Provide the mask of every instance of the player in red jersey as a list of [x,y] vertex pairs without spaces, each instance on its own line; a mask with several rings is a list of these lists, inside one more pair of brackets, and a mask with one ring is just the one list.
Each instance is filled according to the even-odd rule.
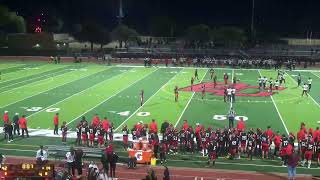
[[224,84],[227,85],[228,83],[228,74],[226,73],[225,72],[223,77],[224,81]]
[[201,98],[204,99],[206,90],[205,84],[203,84],[201,88],[202,88],[202,91]]
[[207,147],[206,134],[203,128],[200,133],[201,143],[201,147],[203,156],[205,156],[207,153]]
[[178,143],[179,134],[177,129],[174,129],[173,134],[172,132],[172,137],[170,142],[170,146],[173,152],[173,154],[177,154],[178,152],[178,147],[179,141]]
[[89,134],[89,147],[93,147],[94,146],[95,132],[95,126],[94,125],[90,125],[88,130]]
[[273,156],[275,157],[278,156],[278,152],[280,151],[281,141],[281,137],[279,133],[279,132],[278,130],[273,139],[273,140],[275,147]]
[[62,143],[65,144],[66,144],[67,138],[67,132],[68,128],[65,121],[64,121],[61,127],[62,137]]
[[87,135],[88,131],[88,126],[87,128],[86,124],[83,124],[81,128],[81,132],[82,144],[83,146],[87,146],[87,142],[88,134]]
[[317,155],[317,163],[319,168],[320,164],[320,139],[317,139],[318,142],[317,143],[316,151]]
[[284,167],[287,163],[287,148],[289,144],[288,138],[284,135],[286,134],[283,134],[282,137],[281,142],[281,146],[280,155],[282,159],[283,165]]
[[124,125],[122,129],[123,139],[123,146],[126,151],[128,148],[128,142],[129,128],[128,130],[127,125]]
[[305,133],[305,137],[301,139],[299,143],[300,151],[299,152],[302,160],[304,160],[305,154],[306,150],[307,152],[307,147],[308,139],[307,141],[307,136]]
[[251,160],[252,160],[253,154],[255,150],[256,145],[254,136],[251,136],[249,135],[247,143],[247,152],[248,156],[246,157]]
[[81,144],[81,130],[82,126],[81,122],[79,122],[76,127],[77,138],[76,139],[76,144],[80,146]]
[[144,90],[141,90],[140,93],[140,106],[142,106],[144,102]]
[[262,159],[267,158],[268,158],[268,154],[269,150],[270,141],[268,136],[267,133],[264,133],[261,137],[262,153]]
[[96,131],[98,138],[97,137],[98,142],[98,146],[99,148],[103,148],[104,146],[104,136],[105,132],[101,124],[96,130]]
[[304,166],[306,161],[308,163],[307,168],[310,168],[313,154],[314,141],[312,140],[310,141],[308,141],[307,148],[307,149],[305,153],[305,158],[302,162],[302,166]]
[[246,132],[242,132],[241,131],[240,136],[241,149],[240,150],[242,151],[239,151],[243,154],[247,153],[246,152],[246,149],[248,137]]
[[218,145],[217,141],[213,140],[214,141],[210,141],[210,143],[208,145],[208,164],[209,166],[211,161],[213,166],[215,165],[215,162],[218,156],[217,155]]
[[109,130],[108,129],[109,141],[112,142],[113,141],[114,131],[113,123],[110,123]]
[[175,86],[174,92],[175,98],[175,102],[178,102],[179,95],[178,86]]
[[191,79],[191,91],[193,91],[194,78],[193,76]]
[[232,134],[229,142],[229,149],[230,159],[234,159],[236,154],[238,153],[237,150],[238,152],[239,143],[239,139],[234,135],[236,134]]

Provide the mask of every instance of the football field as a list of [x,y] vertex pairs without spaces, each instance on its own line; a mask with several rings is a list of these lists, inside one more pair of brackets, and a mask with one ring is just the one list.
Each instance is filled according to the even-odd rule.
[[[278,71],[270,70],[248,70],[215,68],[215,72],[219,81],[218,86],[214,89],[209,68],[198,68],[199,80],[195,80],[194,91],[190,91],[190,80],[196,69],[187,67],[178,67],[174,68],[156,67],[147,68],[138,66],[111,66],[87,64],[58,64],[30,63],[0,63],[1,76],[0,85],[0,112],[9,111],[10,119],[16,112],[27,115],[29,128],[40,133],[53,128],[53,115],[58,112],[60,116],[60,123],[65,120],[72,131],[83,115],[90,121],[94,114],[98,114],[100,118],[107,117],[113,124],[117,132],[126,123],[130,128],[139,121],[148,123],[155,118],[159,124],[165,120],[177,127],[181,127],[183,120],[188,120],[189,124],[193,126],[198,123],[215,128],[222,128],[228,125],[226,116],[231,104],[223,102],[223,73],[229,73],[229,80],[235,76],[238,80],[236,87],[237,91],[236,100],[232,105],[237,113],[236,119],[243,118],[246,122],[246,127],[266,129],[270,125],[274,131],[278,130],[282,133],[297,132],[301,122],[305,122],[308,127],[316,128],[320,119],[320,71],[286,71],[286,82],[283,88],[273,94],[267,91],[260,92],[257,86],[259,76],[276,79]],[[301,97],[302,88],[297,86],[296,77],[299,72],[304,83],[310,76],[313,80],[311,92],[309,97]],[[174,89],[177,85],[180,89],[179,102],[174,102]],[[144,92],[144,104],[140,107],[140,92],[143,88]],[[201,87],[203,83],[206,87],[206,93],[204,98],[201,97]]]

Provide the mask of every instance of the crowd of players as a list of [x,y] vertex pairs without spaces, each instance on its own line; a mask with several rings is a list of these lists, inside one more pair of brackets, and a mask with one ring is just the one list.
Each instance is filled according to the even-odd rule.
[[[141,121],[134,125],[131,129],[125,125],[122,127],[123,146],[125,150],[132,145],[129,144],[129,133],[134,141],[143,137],[147,137],[151,146],[153,147],[154,155],[157,159],[159,153],[161,163],[166,162],[166,154],[188,153],[194,153],[199,152],[209,157],[208,163],[213,162],[219,157],[238,158],[244,157],[252,160],[253,155],[262,159],[269,158],[281,157],[284,166],[286,162],[286,158],[295,148],[295,142],[298,142],[298,149],[302,160],[301,165],[304,166],[306,162],[309,169],[313,159],[317,160],[318,166],[320,165],[320,131],[318,126],[314,131],[311,127],[308,131],[304,123],[301,124],[300,130],[296,135],[291,132],[288,136],[277,132],[273,132],[270,126],[265,130],[258,128],[255,130],[251,128],[249,130],[245,128],[245,123],[241,117],[235,128],[232,123],[229,128],[226,127],[222,129],[218,128],[205,127],[197,123],[195,127],[191,127],[185,119],[181,128],[177,128],[170,124],[166,121],[161,124],[160,130],[155,120],[148,124],[145,124]],[[113,141],[114,126],[107,118],[100,120],[97,113],[89,123],[84,116],[76,127],[77,135],[76,144],[79,145],[93,147],[97,146],[101,148]],[[63,122],[61,128],[62,141],[66,143],[68,129],[67,124]],[[6,111],[3,117],[5,124],[5,129],[12,125],[8,118],[8,112]],[[26,130],[23,123],[25,116],[19,118],[18,123],[22,129]],[[59,123],[58,112],[54,117],[54,124]],[[6,130],[6,135],[10,142],[12,134]],[[55,128],[54,134],[58,134]],[[19,129],[17,133],[20,133]]]

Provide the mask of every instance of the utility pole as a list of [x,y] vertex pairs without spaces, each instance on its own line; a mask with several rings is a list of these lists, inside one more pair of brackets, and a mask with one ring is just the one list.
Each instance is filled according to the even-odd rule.
[[254,23],[255,9],[255,0],[252,0],[252,5],[251,20],[251,40],[254,41],[255,37]]
[[119,15],[117,16],[118,20],[118,23],[121,24],[122,22],[123,16],[124,18],[123,11],[123,4],[122,0],[119,0]]

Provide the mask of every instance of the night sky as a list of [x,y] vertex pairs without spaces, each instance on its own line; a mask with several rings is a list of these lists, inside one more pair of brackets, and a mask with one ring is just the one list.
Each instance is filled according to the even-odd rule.
[[[188,26],[203,23],[212,27],[224,25],[230,25],[239,26],[248,30],[250,27],[252,0],[199,0],[195,1],[187,0],[124,0],[125,23],[134,28],[140,33],[144,34],[148,34],[150,30],[149,24],[155,17],[162,16],[168,17],[174,21],[179,29],[183,29]],[[255,0],[255,25],[257,29],[278,33],[284,36],[304,36],[308,30],[312,30],[315,37],[320,33],[320,0]],[[116,23],[116,18],[118,11],[118,0],[0,0],[2,4],[6,5],[13,11],[17,11],[26,18],[31,17],[42,11],[55,15],[64,20],[65,24],[70,25],[86,20],[94,21],[104,25],[107,29],[112,29]]]

